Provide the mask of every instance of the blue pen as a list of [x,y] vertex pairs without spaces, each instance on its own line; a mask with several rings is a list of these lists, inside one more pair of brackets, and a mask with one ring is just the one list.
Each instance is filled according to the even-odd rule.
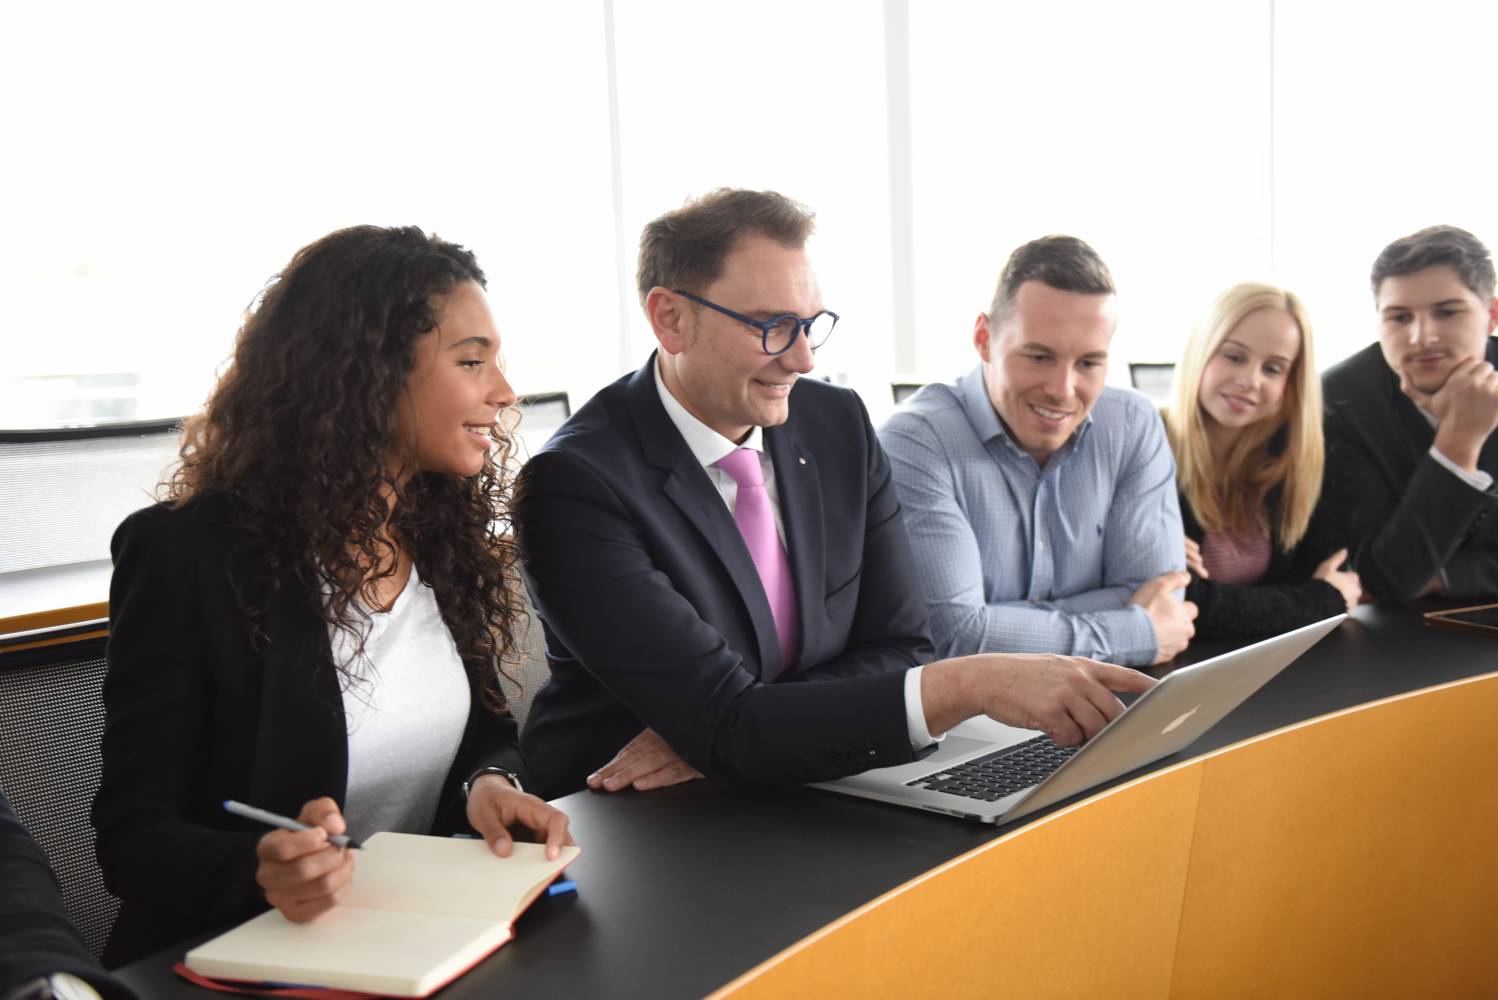
[[572,880],[560,880],[553,883],[547,888],[547,896],[556,896],[571,893],[576,893],[577,889],[577,883]]
[[[284,816],[231,800],[224,800],[223,807],[230,813],[271,826],[296,831],[305,831],[313,828]],[[329,835],[329,842],[337,846],[353,849],[362,849],[362,844],[347,835]]]

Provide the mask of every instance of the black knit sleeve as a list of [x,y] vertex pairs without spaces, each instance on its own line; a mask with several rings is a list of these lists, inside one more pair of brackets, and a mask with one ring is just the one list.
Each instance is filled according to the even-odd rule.
[[1232,585],[1208,579],[1193,578],[1185,596],[1198,605],[1199,613],[1196,623],[1196,636],[1204,638],[1256,638],[1288,631],[1346,611],[1345,601],[1337,589],[1325,581],[1314,579],[1293,583]]

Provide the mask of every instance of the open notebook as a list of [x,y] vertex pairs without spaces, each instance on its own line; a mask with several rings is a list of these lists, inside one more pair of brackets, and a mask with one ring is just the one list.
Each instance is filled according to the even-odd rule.
[[511,858],[496,858],[484,841],[381,832],[367,839],[357,858],[353,881],[339,905],[307,924],[294,924],[272,909],[188,952],[185,966],[204,976],[237,981],[291,983],[405,997],[422,997],[436,991],[513,937],[513,922],[580,852],[577,847],[566,847],[557,861],[546,861],[543,845],[516,842]]

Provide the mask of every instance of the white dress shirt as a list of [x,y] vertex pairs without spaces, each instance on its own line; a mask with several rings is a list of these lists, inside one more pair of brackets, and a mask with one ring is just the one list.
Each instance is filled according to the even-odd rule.
[[[1429,450],[1429,454],[1436,462],[1475,489],[1486,492],[1493,486],[1492,474],[1480,469],[1473,473],[1467,472],[1442,453],[1433,443]],[[1416,404],[1417,411],[1430,425],[1433,429],[1439,429],[1439,423],[1435,416]]]
[[[730,511],[735,509],[738,487],[737,482],[724,470],[717,468],[714,464],[738,448],[748,448],[757,452],[777,531],[783,546],[786,539],[773,463],[764,449],[762,428],[754,426],[743,443],[735,443],[698,420],[668,390],[662,377],[659,357],[654,371],[657,390],[668,417],[680,433],[694,457],[702,466]],[[926,723],[921,693],[921,665],[907,671],[904,680],[904,698],[908,735],[913,750],[919,751],[941,740],[932,737]]]

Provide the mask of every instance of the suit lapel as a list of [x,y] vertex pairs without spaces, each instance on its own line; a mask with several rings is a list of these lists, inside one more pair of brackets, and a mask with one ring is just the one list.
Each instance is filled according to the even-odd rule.
[[1389,393],[1388,403],[1407,446],[1409,455],[1418,463],[1420,457],[1428,451],[1434,440],[1435,431],[1416,405],[1399,388],[1398,377],[1391,374],[1385,383]]
[[[660,400],[654,376],[655,353],[633,377],[628,386],[627,399],[646,462],[664,473],[661,490],[701,535],[707,547],[730,577],[753,624],[756,640],[756,670],[763,677],[767,667],[778,666],[780,657],[772,615],[760,577],[729,509],[668,416]],[[739,650],[741,655],[752,651]]]
[[767,429],[765,433],[766,446],[775,470],[775,480],[795,587],[801,635],[801,665],[808,661],[808,652],[815,650],[826,620],[824,603],[825,551],[823,499],[815,456],[800,439],[795,426],[794,409],[786,425]]

